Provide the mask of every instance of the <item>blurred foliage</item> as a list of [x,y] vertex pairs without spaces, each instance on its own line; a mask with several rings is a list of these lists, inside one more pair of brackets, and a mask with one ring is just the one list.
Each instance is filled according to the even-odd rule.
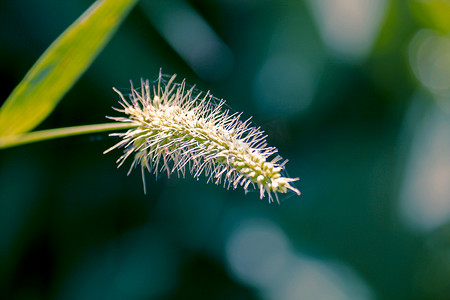
[[433,28],[443,33],[450,33],[450,2],[447,0],[435,0],[427,1],[419,0],[415,0],[411,1],[411,5],[413,14],[424,26],[429,28]]
[[61,98],[90,64],[109,40],[128,11],[132,8],[136,1],[125,0],[123,1],[98,1],[92,6],[53,43],[40,58],[10,95],[0,110],[0,136],[16,135],[31,130],[50,114]]
[[[160,68],[167,74],[177,73],[189,83],[226,99],[229,106],[249,117],[269,133],[269,143],[278,147],[282,156],[290,159],[287,166],[290,175],[300,178],[301,197],[287,197],[280,206],[258,201],[257,193],[244,194],[242,190],[226,191],[221,187],[188,178],[148,178],[148,195],[143,194],[139,171],[126,176],[126,168],[117,170],[114,162],[120,153],[101,154],[116,141],[104,134],[74,137],[0,150],[0,299],[404,299],[448,299],[450,282],[448,258],[449,242],[448,183],[450,179],[448,164],[449,143],[445,133],[450,126],[445,86],[435,93],[421,79],[438,80],[447,69],[438,61],[429,74],[411,65],[422,58],[424,46],[418,46],[417,57],[411,54],[411,41],[421,29],[435,30],[446,36],[445,1],[383,1],[370,3],[384,3],[379,19],[362,16],[367,1],[339,0],[339,9],[327,12],[327,6],[312,7],[314,1],[230,0],[153,1],[143,0],[133,10],[103,51],[38,129],[103,123],[118,99],[110,87],[129,88],[129,79],[156,78]],[[44,51],[93,1],[83,0],[11,1],[0,1],[0,77],[2,81],[1,101],[5,100]],[[341,47],[339,53],[329,46],[340,41],[326,39],[327,20],[334,17],[351,25],[343,28],[346,39],[371,19],[378,29],[367,40],[370,45],[357,53]],[[429,59],[444,57],[431,48]],[[413,193],[415,184],[427,193]]]

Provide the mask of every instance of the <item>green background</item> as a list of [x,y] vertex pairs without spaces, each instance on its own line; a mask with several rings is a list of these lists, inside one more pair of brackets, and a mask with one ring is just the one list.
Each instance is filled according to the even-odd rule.
[[[201,180],[147,176],[147,196],[143,192],[139,170],[126,177],[127,168],[115,168],[120,149],[103,156],[102,152],[118,141],[105,133],[67,138],[0,150],[0,298],[10,299],[450,299],[450,204],[450,161],[449,76],[450,59],[439,56],[440,49],[447,49],[449,1],[386,1],[374,31],[363,36],[369,40],[364,51],[346,42],[338,44],[325,35],[314,1],[237,0],[141,1],[132,11],[108,45],[50,115],[37,129],[104,123],[106,115],[118,115],[111,108],[119,99],[110,87],[127,90],[130,79],[156,78],[161,67],[164,74],[175,74],[225,100],[234,111],[242,111],[267,133],[269,144],[278,147],[280,154],[290,160],[286,167],[291,177],[299,177],[300,197],[289,195],[278,205],[259,199],[257,192],[244,195],[243,189],[227,190]],[[48,45],[93,3],[87,0],[5,1],[0,2],[0,103],[4,101]],[[353,40],[358,23],[337,31]],[[358,15],[362,12],[350,5],[349,9]],[[339,25],[347,19],[338,17]]]

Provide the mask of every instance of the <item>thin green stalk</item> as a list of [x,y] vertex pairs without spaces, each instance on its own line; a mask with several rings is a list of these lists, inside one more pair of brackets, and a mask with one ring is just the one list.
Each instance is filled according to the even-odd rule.
[[88,125],[69,127],[37,131],[32,132],[21,135],[10,136],[0,137],[0,149],[2,149],[40,141],[77,135],[101,132],[111,131],[119,129],[126,129],[136,127],[136,125],[131,123],[103,123],[105,124]]

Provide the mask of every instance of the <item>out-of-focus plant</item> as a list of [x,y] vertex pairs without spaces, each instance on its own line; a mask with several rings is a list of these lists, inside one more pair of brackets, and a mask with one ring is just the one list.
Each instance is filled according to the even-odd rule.
[[77,127],[62,130],[25,134],[34,128],[50,114],[64,95],[90,65],[111,38],[132,7],[136,4],[137,0],[98,0],[54,41],[28,72],[24,78],[14,90],[0,109],[0,148],[8,147],[33,141],[42,140],[58,136],[67,136],[73,134],[92,131],[107,130],[106,125],[100,126]]

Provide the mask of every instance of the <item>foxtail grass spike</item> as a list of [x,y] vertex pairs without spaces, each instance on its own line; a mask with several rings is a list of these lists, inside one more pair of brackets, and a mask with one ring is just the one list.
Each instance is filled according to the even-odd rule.
[[175,75],[168,77],[160,74],[158,79],[150,85],[149,80],[141,80],[141,88],[134,88],[132,83],[128,100],[119,90],[113,88],[119,95],[121,108],[116,110],[124,114],[124,116],[107,118],[135,126],[125,132],[110,134],[122,138],[119,142],[104,152],[105,153],[117,148],[124,148],[124,153],[117,161],[119,167],[131,156],[133,160],[128,175],[135,166],[141,165],[145,193],[144,169],[155,174],[166,173],[169,178],[173,174],[184,177],[187,172],[197,179],[204,173],[207,180],[234,189],[240,186],[247,192],[252,188],[258,188],[261,200],[267,194],[269,202],[279,201],[278,194],[292,191],[299,195],[300,191],[291,184],[299,179],[283,177],[282,172],[287,161],[275,154],[279,151],[274,147],[267,147],[265,132],[251,125],[250,119],[241,122],[239,113],[230,113],[225,106],[225,101],[216,99],[208,92],[204,93],[186,85],[185,80],[180,83],[175,83]]

